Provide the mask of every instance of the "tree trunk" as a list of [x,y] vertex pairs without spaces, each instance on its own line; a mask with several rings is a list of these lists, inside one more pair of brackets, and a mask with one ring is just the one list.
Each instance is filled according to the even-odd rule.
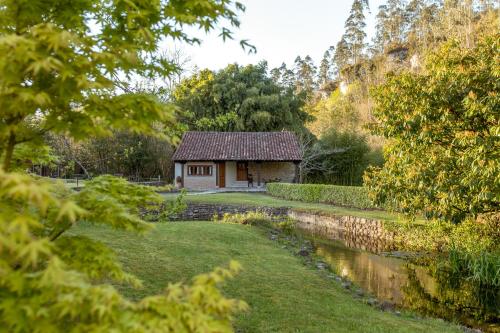
[[83,164],[79,162],[76,158],[73,158],[73,159],[75,162],[76,163],[80,166],[84,173],[87,177],[87,178],[91,178],[90,177],[88,173],[87,170],[83,165]]
[[15,145],[15,140],[16,138],[13,130],[11,130],[10,133],[9,138],[6,149],[6,153],[3,167],[5,172],[8,172],[10,168],[13,154],[13,152]]

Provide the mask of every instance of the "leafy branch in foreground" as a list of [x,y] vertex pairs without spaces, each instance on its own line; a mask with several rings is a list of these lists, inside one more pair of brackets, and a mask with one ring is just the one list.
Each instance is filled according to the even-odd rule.
[[124,180],[109,176],[99,177],[89,182],[80,193],[69,194],[63,185],[17,173],[6,173],[0,168],[0,325],[12,332],[64,332],[71,330],[77,332],[100,331],[135,332],[157,331],[162,332],[230,332],[232,315],[247,308],[245,302],[224,298],[217,286],[228,278],[232,278],[240,269],[239,263],[231,262],[228,269],[217,268],[214,272],[194,277],[192,285],[176,284],[168,285],[163,294],[147,297],[137,302],[126,299],[111,285],[98,283],[104,280],[140,286],[140,281],[123,271],[113,252],[100,242],[83,237],[63,234],[74,224],[86,220],[115,228],[142,232],[152,227],[138,217],[139,207],[159,205],[162,197],[147,187],[124,184]]
[[27,1],[5,0],[0,7],[0,148],[0,155],[5,172],[11,168],[14,149],[19,144],[29,142],[41,143],[44,135],[51,132],[64,134],[72,138],[78,139],[111,134],[112,130],[120,129],[167,138],[169,134],[163,134],[154,128],[153,123],[160,123],[171,129],[175,124],[175,107],[160,100],[157,96],[130,89],[138,79],[162,80],[179,72],[179,66],[162,51],[165,41],[178,40],[188,43],[200,43],[199,39],[186,32],[186,27],[208,31],[219,28],[229,34],[231,29],[239,26],[238,14],[245,9],[240,3],[229,0],[144,1],[140,0],[84,0],[62,1],[33,0]]

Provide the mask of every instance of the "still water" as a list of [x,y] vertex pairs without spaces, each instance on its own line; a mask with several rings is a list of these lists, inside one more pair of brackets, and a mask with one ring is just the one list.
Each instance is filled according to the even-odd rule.
[[[333,240],[329,242],[315,240],[314,244],[316,249],[316,253],[322,257],[334,270],[340,276],[345,277],[363,289],[368,291],[380,300],[385,300],[398,304],[402,304],[404,297],[401,287],[408,283],[407,264],[404,260],[395,258],[382,256],[361,250],[346,247],[341,240]],[[425,268],[414,266],[416,272],[426,291],[432,294],[434,294],[436,288],[434,280],[427,274]]]
[[450,275],[445,272],[427,267],[414,265],[405,260],[373,253],[362,249],[366,247],[351,239],[327,239],[323,236],[306,233],[305,237],[312,241],[315,251],[337,274],[346,278],[381,301],[393,303],[398,307],[411,309],[423,315],[438,317],[480,329],[486,332],[500,332],[500,291],[488,289]]

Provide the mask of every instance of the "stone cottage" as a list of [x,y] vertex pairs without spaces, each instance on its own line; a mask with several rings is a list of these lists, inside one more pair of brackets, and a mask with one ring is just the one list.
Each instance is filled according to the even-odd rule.
[[292,132],[282,131],[284,132],[186,132],[183,136],[180,144],[173,156],[175,164],[175,180],[178,186],[193,190],[202,190],[222,188],[262,187],[268,182],[296,182],[298,178],[298,168],[302,158],[302,154],[298,140]]

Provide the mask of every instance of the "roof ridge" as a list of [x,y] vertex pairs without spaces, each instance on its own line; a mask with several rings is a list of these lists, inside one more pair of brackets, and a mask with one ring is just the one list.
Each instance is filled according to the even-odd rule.
[[293,132],[288,130],[284,130],[280,131],[226,131],[228,132],[222,131],[187,131],[183,133],[218,133],[223,134],[242,133],[251,133],[255,134],[280,133],[292,133],[293,135]]

